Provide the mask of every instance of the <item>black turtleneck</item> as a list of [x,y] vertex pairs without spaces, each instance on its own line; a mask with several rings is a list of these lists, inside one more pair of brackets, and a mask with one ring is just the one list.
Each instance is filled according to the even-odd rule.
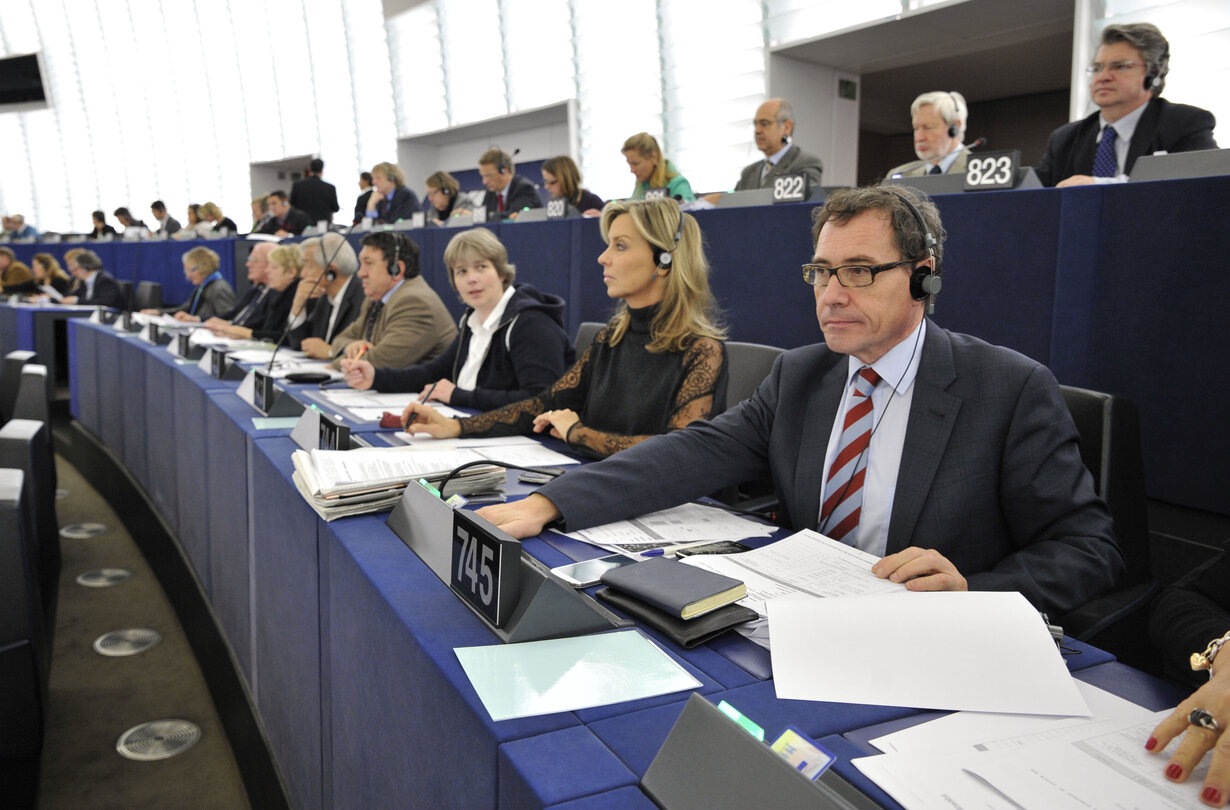
[[683,351],[650,352],[651,323],[658,310],[656,306],[629,310],[630,325],[617,345],[610,346],[611,325],[604,327],[574,366],[556,383],[540,395],[461,421],[462,436],[532,434],[533,418],[547,410],[572,409],[580,416],[580,423],[568,436],[571,447],[603,457],[657,434],[684,427],[691,420],[708,418],[724,409],[726,381],[725,348],[721,342],[710,338],[697,338]]

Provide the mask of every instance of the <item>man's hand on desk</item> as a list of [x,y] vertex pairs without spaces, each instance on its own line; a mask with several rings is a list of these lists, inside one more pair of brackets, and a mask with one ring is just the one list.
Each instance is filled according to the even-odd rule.
[[579,420],[579,416],[574,410],[568,409],[546,411],[536,417],[533,423],[533,431],[539,433],[550,428],[550,435],[555,438],[566,441],[569,431]]
[[515,538],[522,539],[535,536],[541,533],[545,525],[561,517],[561,513],[552,501],[540,494],[534,493],[523,499],[513,502],[488,506],[478,510],[478,514]]
[[331,349],[330,345],[320,338],[313,337],[303,338],[300,349],[309,357],[316,359],[331,359]]
[[894,582],[904,582],[910,591],[968,591],[967,582],[952,562],[935,550],[910,547],[900,552],[884,557],[873,566],[872,571],[877,577],[889,579]]
[[1092,176],[1086,175],[1074,175],[1063,180],[1056,184],[1056,188],[1062,188],[1076,186],[1095,184],[1095,180]]
[[346,382],[351,388],[366,390],[372,387],[374,380],[374,368],[370,362],[363,360],[354,360],[342,359],[339,369],[344,373]]
[[246,327],[238,326],[225,322],[221,326],[210,327],[210,331],[217,335],[234,339],[250,339],[253,334],[252,330]]
[[412,434],[425,433],[435,438],[442,439],[459,437],[461,432],[459,421],[442,415],[435,409],[425,404],[414,402],[408,405],[402,414],[402,423],[406,430]]
[[[173,316],[177,321],[195,323],[199,323],[201,318],[183,311],[174,312]],[[149,314],[158,314],[159,310],[149,310]],[[209,320],[216,320],[221,321],[221,319],[212,318]]]

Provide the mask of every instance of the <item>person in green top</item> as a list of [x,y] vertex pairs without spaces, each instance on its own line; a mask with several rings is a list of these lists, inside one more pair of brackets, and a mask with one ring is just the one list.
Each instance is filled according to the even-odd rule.
[[667,187],[669,196],[681,201],[691,201],[696,198],[688,180],[676,170],[669,160],[664,159],[657,140],[645,131],[627,138],[622,151],[637,181],[630,199],[643,199],[647,189],[654,188]]

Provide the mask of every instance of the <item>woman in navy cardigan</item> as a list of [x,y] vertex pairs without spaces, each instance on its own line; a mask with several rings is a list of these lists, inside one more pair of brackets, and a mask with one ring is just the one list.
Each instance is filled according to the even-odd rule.
[[489,410],[533,396],[554,383],[575,360],[573,346],[563,327],[563,300],[526,284],[514,284],[515,267],[508,263],[507,250],[490,230],[478,228],[456,234],[445,249],[444,258],[451,284],[467,307],[459,322],[459,335],[444,353],[429,362],[399,369],[374,367],[366,360],[342,361],[347,383],[355,388],[391,392],[413,392],[458,407]]

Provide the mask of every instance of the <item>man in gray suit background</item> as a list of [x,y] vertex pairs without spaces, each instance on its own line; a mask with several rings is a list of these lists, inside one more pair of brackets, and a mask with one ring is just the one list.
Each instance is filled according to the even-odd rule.
[[1112,587],[1124,568],[1109,514],[1079,456],[1077,432],[1053,376],[1044,366],[1016,352],[942,329],[924,315],[937,291],[945,235],[937,209],[926,196],[899,186],[836,191],[816,213],[814,259],[804,267],[804,279],[813,285],[817,316],[826,342],[785,352],[751,398],[708,422],[697,422],[563,475],[524,500],[483,509],[481,514],[517,537],[535,536],[549,522],[562,519],[570,531],[659,510],[740,482],[771,477],[784,526],[830,534],[882,558],[872,571],[916,590],[1019,590],[1040,610],[1059,616]]
[[772,187],[774,178],[784,175],[802,173],[808,176],[810,184],[814,187],[821,185],[822,165],[819,158],[804,152],[789,142],[795,124],[792,104],[784,99],[774,98],[763,103],[757,110],[753,123],[756,147],[764,153],[764,159],[751,164],[743,169],[735,191]]
[[915,153],[919,159],[893,168],[887,174],[887,178],[922,176],[928,174],[965,174],[969,150],[963,143],[968,121],[968,107],[962,95],[955,91],[934,91],[919,95],[910,106]]

